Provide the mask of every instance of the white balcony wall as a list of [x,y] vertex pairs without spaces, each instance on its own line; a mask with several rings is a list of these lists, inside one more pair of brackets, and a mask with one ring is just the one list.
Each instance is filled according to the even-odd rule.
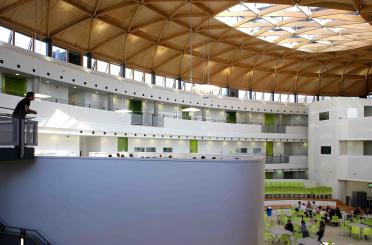
[[[209,96],[205,98],[198,94],[180,90],[153,85],[149,85],[145,83],[117,77],[107,74],[90,70],[86,68],[60,61],[24,50],[4,43],[0,43],[0,53],[4,63],[0,65],[0,72],[12,70],[22,73],[29,74],[33,69],[37,70],[31,76],[39,76],[45,79],[62,82],[71,86],[76,86],[88,88],[103,92],[109,92],[117,94],[122,94],[137,98],[161,101],[165,103],[170,102],[187,106],[200,106],[206,104],[204,107],[218,109],[225,109],[241,111],[256,111],[262,112],[264,111],[276,113],[299,114],[307,114],[307,109],[306,105],[297,103],[287,103],[267,102],[248,100],[242,102],[240,99],[227,97]],[[16,68],[18,64],[21,68]]]
[[40,82],[39,93],[41,94],[48,95],[55,99],[66,101],[70,100],[69,99],[69,93],[68,88],[62,85],[48,84],[44,82]]
[[274,155],[279,154],[284,154],[284,144],[286,143],[280,142],[274,142],[273,145],[273,153]]

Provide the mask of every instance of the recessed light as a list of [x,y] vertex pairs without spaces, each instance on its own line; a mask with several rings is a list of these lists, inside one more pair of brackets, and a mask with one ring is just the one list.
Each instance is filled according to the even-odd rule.
[[18,76],[21,74],[17,73],[14,75]]
[[98,92],[94,92],[97,94],[98,94]]
[[51,82],[48,80],[44,81],[49,84]]
[[78,87],[75,86],[72,88],[76,89]]

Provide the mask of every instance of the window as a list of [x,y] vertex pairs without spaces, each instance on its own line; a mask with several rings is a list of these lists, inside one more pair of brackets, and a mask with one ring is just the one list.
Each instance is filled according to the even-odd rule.
[[321,154],[324,155],[331,155],[331,146],[321,146]]
[[221,91],[221,96],[227,96],[228,94],[228,89],[226,88],[222,88]]
[[175,88],[175,85],[174,87],[175,83],[175,79],[171,78],[166,78],[166,87],[173,88]]
[[323,112],[319,113],[319,121],[328,120],[329,120],[329,112]]
[[52,49],[52,57],[59,60],[64,61],[66,62],[67,60],[67,50],[56,46],[53,46]]
[[368,117],[372,116],[372,106],[364,106],[364,117]]
[[237,153],[240,154],[238,153],[243,154],[247,154],[248,150],[247,152],[247,148],[237,148]]
[[145,147],[135,147],[134,150],[134,152],[145,152]]
[[109,73],[109,64],[106,62],[99,60],[97,60],[97,71],[105,73]]
[[173,148],[171,147],[163,147],[163,153],[172,153],[173,152]]
[[191,91],[193,86],[193,84],[188,82],[185,82],[185,87],[184,87],[186,91]]
[[156,152],[156,147],[146,147],[146,152]]
[[161,76],[156,76],[155,80],[155,84],[159,86],[165,86],[165,78]]
[[263,97],[265,101],[271,101],[272,94],[270,93],[263,93]]
[[115,76],[119,76],[121,71],[121,69],[120,65],[112,64],[110,64],[110,74]]
[[12,32],[11,30],[0,26],[0,41],[7,43],[11,43],[12,39]]
[[32,49],[32,38],[28,36],[15,32],[15,46],[25,49],[30,50]]
[[36,39],[35,38],[34,45],[34,52],[40,54],[47,56],[45,55],[47,55],[46,44],[45,42],[40,41]]
[[254,154],[258,154],[261,153],[261,148],[253,148],[253,152]]
[[239,99],[243,99],[241,100],[246,99],[246,97],[247,91],[241,90],[240,89],[238,93],[239,95],[238,94]]
[[134,80],[139,81],[144,81],[144,79],[143,72],[141,71],[133,70],[134,75],[133,76]]
[[133,79],[133,70],[128,68],[126,68],[125,71],[125,78],[132,79]]
[[145,83],[150,84],[151,84],[151,74],[149,73],[145,73]]
[[83,67],[86,67],[87,68],[88,59],[87,56],[83,56]]
[[281,94],[279,94],[275,93],[274,96],[274,101],[280,102],[281,100]]

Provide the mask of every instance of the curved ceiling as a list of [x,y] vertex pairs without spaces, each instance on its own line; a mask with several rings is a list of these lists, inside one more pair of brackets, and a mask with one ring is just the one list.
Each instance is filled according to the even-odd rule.
[[[175,0],[146,0],[142,1],[128,0],[1,0],[0,5],[0,24],[42,38],[50,37],[56,44],[83,52],[90,52],[98,58],[119,63],[126,63],[128,67],[136,68],[161,75],[181,78],[199,83],[210,83],[218,86],[265,92],[292,93],[316,95],[366,96],[372,89],[372,49],[370,45],[361,48],[331,52],[306,52],[281,46],[244,33],[216,19],[215,16],[239,3],[238,1],[228,0],[183,1]],[[312,6],[351,11],[357,11],[364,20],[371,23],[372,3],[368,0],[302,0],[298,1],[284,0],[261,0],[261,2],[288,5],[292,5],[294,1],[303,6]]]

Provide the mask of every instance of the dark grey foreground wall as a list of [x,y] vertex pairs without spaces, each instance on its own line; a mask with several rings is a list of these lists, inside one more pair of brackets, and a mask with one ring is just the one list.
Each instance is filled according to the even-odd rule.
[[224,161],[163,159],[135,159],[131,160],[109,159],[66,158],[40,157],[32,162],[0,162],[0,221],[8,225],[37,229],[55,245],[104,245],[118,244],[123,245],[263,245],[263,199],[264,165],[262,160],[241,161]]

